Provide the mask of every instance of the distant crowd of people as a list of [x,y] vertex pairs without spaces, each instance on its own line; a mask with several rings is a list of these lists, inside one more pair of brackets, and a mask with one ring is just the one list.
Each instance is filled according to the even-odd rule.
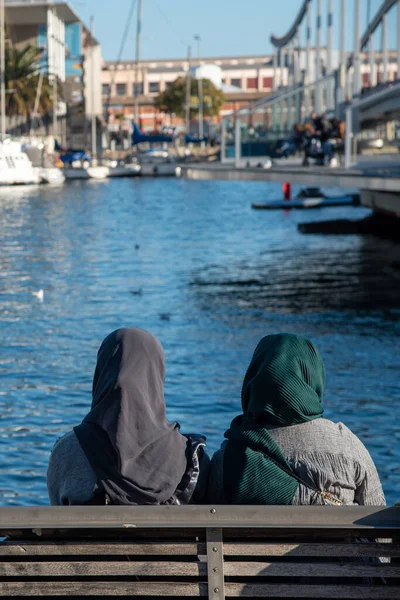
[[329,119],[325,116],[314,113],[303,123],[294,125],[292,136],[282,145],[280,149],[282,156],[288,156],[297,152],[303,152],[303,165],[308,167],[310,159],[314,159],[317,165],[330,165],[334,157],[342,153],[344,148],[345,128],[345,122],[334,118]]

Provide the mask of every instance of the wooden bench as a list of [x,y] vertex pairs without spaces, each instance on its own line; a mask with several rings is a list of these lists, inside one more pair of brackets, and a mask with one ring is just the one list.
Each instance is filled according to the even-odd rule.
[[314,599],[400,599],[400,508],[308,506],[304,507],[280,506],[263,507],[247,506],[125,507],[37,507],[0,509],[0,535],[7,538],[0,543],[0,597],[78,597],[82,598],[151,597],[207,597],[213,600],[220,600],[226,597]]

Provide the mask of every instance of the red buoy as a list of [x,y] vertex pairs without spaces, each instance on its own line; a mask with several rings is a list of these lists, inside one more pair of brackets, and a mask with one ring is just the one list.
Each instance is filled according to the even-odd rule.
[[282,188],[284,199],[285,200],[290,201],[291,199],[291,184],[286,182],[284,184],[283,182]]

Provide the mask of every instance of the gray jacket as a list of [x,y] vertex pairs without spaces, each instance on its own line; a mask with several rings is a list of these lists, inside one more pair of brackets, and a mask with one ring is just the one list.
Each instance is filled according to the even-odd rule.
[[[47,484],[49,497],[51,505],[83,505],[92,503],[98,492],[96,476],[88,460],[79,443],[74,431],[70,431],[56,442],[51,453],[47,474]],[[184,480],[185,490],[178,490],[167,503],[172,504],[185,504],[186,500],[200,503],[205,497],[210,459],[204,450],[204,444],[201,436],[190,436],[192,447],[193,471],[189,479]]]
[[[280,447],[293,470],[308,486],[300,483],[292,503],[298,505],[321,504],[320,496],[311,488],[332,493],[347,505],[386,505],[385,498],[376,468],[368,451],[360,440],[342,423],[334,423],[326,419],[321,418],[302,424],[270,429],[271,434]],[[227,441],[221,447],[214,455],[211,462],[207,499],[209,503],[223,504],[223,467],[224,451]]]

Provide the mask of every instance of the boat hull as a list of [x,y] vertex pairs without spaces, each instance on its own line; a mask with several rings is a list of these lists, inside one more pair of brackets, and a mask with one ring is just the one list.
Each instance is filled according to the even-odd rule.
[[262,204],[254,203],[251,205],[253,209],[266,210],[279,210],[286,209],[284,210],[297,209],[308,209],[329,207],[359,205],[360,201],[359,195],[358,194],[341,197],[322,197],[304,198],[287,201],[272,201]]

